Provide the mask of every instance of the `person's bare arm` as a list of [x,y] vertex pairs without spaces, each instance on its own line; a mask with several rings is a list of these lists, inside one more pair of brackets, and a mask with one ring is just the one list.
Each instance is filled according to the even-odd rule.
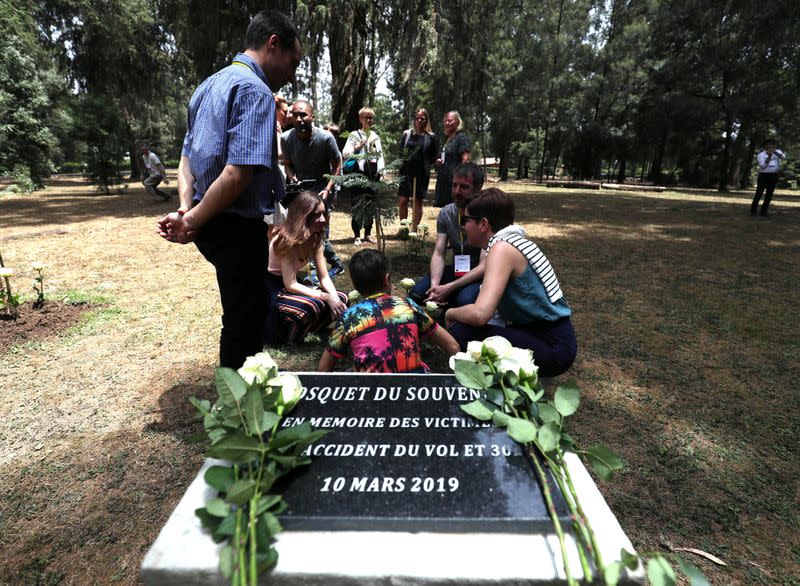
[[185,156],[181,156],[178,168],[178,174],[177,179],[179,203],[180,205],[179,210],[186,212],[191,208],[194,189],[195,178],[191,171],[189,159]]
[[450,283],[430,288],[428,294],[428,300],[439,302],[444,302],[455,291],[470,284],[480,281],[484,278],[485,268],[486,251],[482,250],[480,256],[480,261],[478,265],[465,274],[459,277]]
[[446,234],[437,233],[434,251],[430,263],[431,288],[436,287],[440,283],[444,270],[445,264],[445,260],[448,238]]
[[444,328],[439,326],[427,337],[434,344],[444,351],[449,358],[460,350],[458,343],[452,335]]
[[448,327],[454,322],[460,322],[467,325],[480,326],[485,325],[494,315],[498,305],[521,254],[511,245],[501,241],[494,245],[488,255],[486,262],[484,279],[477,300],[472,304],[447,310],[445,317]]

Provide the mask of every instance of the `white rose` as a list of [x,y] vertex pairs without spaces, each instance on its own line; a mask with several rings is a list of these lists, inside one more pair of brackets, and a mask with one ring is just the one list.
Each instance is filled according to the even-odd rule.
[[532,351],[528,349],[523,349],[514,347],[516,348],[512,348],[511,356],[519,365],[519,373],[520,378],[529,379],[535,376],[538,372],[538,368],[535,364]]
[[303,392],[302,384],[297,376],[293,374],[285,373],[280,375],[271,381],[272,385],[279,381],[281,388],[280,396],[278,404],[284,406],[289,410],[301,399]]
[[427,301],[425,304],[426,310],[430,313],[434,313],[438,312],[439,308],[439,306],[436,302],[432,301]]
[[483,342],[479,341],[469,341],[467,347],[467,352],[472,358],[472,360],[476,362],[480,360],[482,354],[483,346]]
[[449,362],[449,366],[451,370],[455,370],[455,360],[464,360],[472,362],[475,362],[469,354],[464,352],[457,352],[456,354],[450,357]]
[[267,352],[262,352],[247,358],[241,368],[237,371],[248,384],[252,384],[255,382],[261,384],[265,383],[270,375],[270,370],[273,369],[277,370],[277,365]]
[[31,268],[34,270],[39,271],[44,269],[46,265],[44,263],[36,261],[31,264]]
[[13,275],[14,273],[14,269],[9,267],[0,267],[0,277],[9,277]]
[[418,235],[418,233],[416,232],[409,232],[408,235],[411,238],[416,238]]
[[401,220],[400,221],[400,225],[404,227],[409,225],[409,223],[408,219],[403,219]]
[[500,359],[509,355],[512,349],[511,343],[506,339],[500,336],[492,336],[483,340],[483,356],[492,359]]
[[415,286],[415,282],[413,279],[409,278],[404,278],[404,279],[400,281],[400,285],[407,290],[409,290]]
[[501,358],[497,363],[497,367],[500,372],[504,373],[511,372],[519,376],[520,372],[520,365],[517,360],[509,355]]
[[360,293],[356,290],[353,290],[348,293],[348,298],[351,303],[353,303],[357,301],[360,297]]

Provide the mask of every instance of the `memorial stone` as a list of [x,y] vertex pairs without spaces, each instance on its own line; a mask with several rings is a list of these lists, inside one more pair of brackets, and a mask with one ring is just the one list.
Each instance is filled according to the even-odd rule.
[[[283,422],[284,428],[308,422],[313,428],[331,431],[307,450],[313,465],[298,469],[286,487],[285,499],[290,506],[281,519],[287,530],[336,530],[540,533],[553,527],[538,483],[525,453],[504,431],[469,417],[458,406],[478,398],[478,391],[462,387],[453,375],[397,375],[382,377],[350,373],[318,374],[299,374],[304,387],[303,399]],[[555,497],[558,515],[566,520],[567,510],[556,488]]]

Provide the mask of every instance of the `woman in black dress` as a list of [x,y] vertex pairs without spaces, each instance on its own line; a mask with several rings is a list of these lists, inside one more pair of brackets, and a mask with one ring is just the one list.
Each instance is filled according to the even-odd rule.
[[404,131],[400,140],[400,148],[406,158],[401,169],[401,182],[398,190],[399,204],[399,216],[401,220],[407,219],[409,199],[413,199],[412,224],[411,232],[415,232],[422,216],[423,202],[428,190],[431,168],[435,160],[440,153],[440,144],[438,139],[431,129],[429,114],[426,109],[419,109],[415,114],[412,127]]

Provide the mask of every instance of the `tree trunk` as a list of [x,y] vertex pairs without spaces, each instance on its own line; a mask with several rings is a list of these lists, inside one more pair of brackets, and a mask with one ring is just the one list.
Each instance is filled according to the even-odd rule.
[[742,177],[746,172],[743,168],[747,147],[747,143],[752,125],[752,121],[751,117],[745,115],[741,120],[740,127],[738,131],[736,140],[733,145],[731,156],[732,159],[728,176],[728,185],[740,185],[742,181]]
[[552,112],[554,97],[554,79],[555,81],[558,65],[558,44],[563,16],[564,0],[560,0],[558,19],[555,37],[556,43],[553,54],[553,62],[550,79],[548,94],[548,100],[547,109],[545,113],[545,122],[544,139],[542,147],[542,152],[539,170],[539,180],[542,181],[548,153],[547,151],[549,134],[550,123],[552,116]]
[[627,161],[624,157],[620,157],[619,162],[619,166],[617,172],[617,182],[621,184],[625,182]]
[[499,157],[499,179],[502,181],[508,181],[509,161],[509,155],[507,146],[503,146],[502,150],[498,153]]
[[661,184],[662,180],[662,169],[668,134],[666,127],[662,133],[661,139],[658,144],[654,158],[652,160],[650,168],[647,177],[648,179],[656,184]]
[[329,20],[332,24],[329,33],[329,50],[331,69],[332,120],[344,130],[351,130],[359,128],[358,110],[363,106],[366,93],[367,70],[365,65],[366,45],[367,4],[360,2],[351,3],[338,0],[329,4]]
[[751,173],[752,163],[756,154],[756,143],[754,137],[749,137],[749,145],[748,154],[745,160],[744,171],[741,178],[740,185],[743,188],[752,186],[751,179]]

